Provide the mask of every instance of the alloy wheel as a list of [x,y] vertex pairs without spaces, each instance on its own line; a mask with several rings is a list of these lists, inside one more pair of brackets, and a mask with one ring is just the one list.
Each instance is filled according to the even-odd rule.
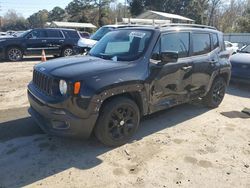
[[222,101],[225,94],[225,85],[223,81],[218,81],[214,86],[213,92],[212,93],[212,97],[215,103],[220,103]]
[[10,61],[18,61],[22,59],[22,51],[20,49],[16,48],[13,48],[9,50],[8,53],[8,57]]
[[65,57],[70,56],[73,54],[73,50],[70,48],[68,48],[64,50],[64,55]]
[[127,137],[133,133],[133,131],[136,126],[137,122],[137,118],[135,110],[128,105],[123,105],[113,110],[113,111],[111,114],[108,125],[108,129],[109,133],[112,138],[112,139],[117,140],[124,139],[122,138]]

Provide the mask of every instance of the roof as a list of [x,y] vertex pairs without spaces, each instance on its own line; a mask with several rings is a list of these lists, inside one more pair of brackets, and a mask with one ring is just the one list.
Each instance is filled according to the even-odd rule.
[[69,22],[61,22],[53,21],[52,23],[51,21],[50,27],[54,27],[67,28],[96,28],[96,26],[90,23],[85,23]]
[[164,19],[166,20],[154,19],[147,19],[131,18],[122,18],[122,22],[125,23],[132,24],[130,23],[135,24],[142,24],[159,25],[170,23],[170,20]]
[[173,19],[185,21],[193,22],[195,21],[189,18],[174,14],[167,13],[163,12],[154,11],[148,10],[150,11],[147,11],[138,16],[137,18],[146,19],[161,19],[159,18],[164,19],[162,18],[173,20]]
[[107,25],[101,27],[104,27],[117,28],[132,27],[141,27],[139,26],[143,27],[148,26],[152,26],[150,25],[136,24],[131,24],[127,23],[129,24],[121,24]]

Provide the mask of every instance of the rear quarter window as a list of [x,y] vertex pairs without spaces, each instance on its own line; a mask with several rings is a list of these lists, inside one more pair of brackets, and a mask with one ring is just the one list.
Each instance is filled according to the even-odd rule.
[[211,50],[211,43],[210,34],[206,33],[194,33],[192,34],[193,48],[193,54],[191,55],[201,55],[209,53]]
[[63,31],[64,34],[66,38],[77,39],[81,38],[80,37],[77,31]]

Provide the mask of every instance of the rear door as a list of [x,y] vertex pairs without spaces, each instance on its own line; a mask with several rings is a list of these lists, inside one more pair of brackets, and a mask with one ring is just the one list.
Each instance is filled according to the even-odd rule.
[[46,30],[46,32],[48,37],[47,40],[46,53],[53,55],[60,55],[62,47],[64,44],[65,40],[64,36],[60,30],[56,29],[50,29]]
[[[218,37],[206,32],[192,32],[192,53],[193,65],[192,86],[192,90],[193,96],[194,98],[205,92],[206,88],[208,85],[213,72],[214,72],[216,65],[218,62],[218,54],[217,50],[219,50],[219,48],[213,46],[212,44],[213,40],[218,40]],[[215,45],[219,45],[218,41],[217,42],[215,41]]]
[[179,53],[179,58],[177,62],[169,63],[164,65],[158,69],[153,66],[151,68],[152,85],[151,86],[151,102],[155,108],[154,112],[155,111],[178,104],[180,102],[187,99],[187,95],[191,86],[192,82],[192,59],[189,52],[190,46],[190,32],[177,32],[171,33],[162,34],[161,39],[154,51],[152,58],[154,57],[158,50],[158,48],[160,52],[174,51]]
[[63,48],[67,46],[67,47],[71,47],[73,49],[77,47],[78,47],[78,42],[80,38],[80,33],[79,35],[78,31],[74,30],[63,30],[63,33],[65,37],[65,40],[62,47]]
[[27,35],[25,40],[26,46],[26,53],[29,55],[40,55],[42,51],[43,48],[44,50],[47,46],[47,35],[45,31],[40,29],[36,29],[34,30],[33,30]]

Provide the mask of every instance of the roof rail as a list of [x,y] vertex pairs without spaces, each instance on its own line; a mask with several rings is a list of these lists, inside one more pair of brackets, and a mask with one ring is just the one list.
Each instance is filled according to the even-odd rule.
[[214,27],[205,25],[193,24],[189,24],[175,23],[171,24],[173,23],[169,24],[165,24],[160,26],[161,27],[177,27],[175,26],[182,27],[188,27],[201,28],[205,28],[209,29],[218,30]]

